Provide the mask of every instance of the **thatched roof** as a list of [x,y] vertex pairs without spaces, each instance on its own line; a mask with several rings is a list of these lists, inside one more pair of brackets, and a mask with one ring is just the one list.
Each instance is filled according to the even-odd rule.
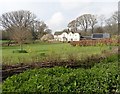
[[43,41],[47,41],[55,38],[54,37],[52,34],[47,34],[43,36],[42,36],[41,40]]

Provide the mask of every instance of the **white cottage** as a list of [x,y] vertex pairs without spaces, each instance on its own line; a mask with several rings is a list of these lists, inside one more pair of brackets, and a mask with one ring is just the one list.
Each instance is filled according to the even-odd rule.
[[54,35],[54,39],[57,41],[79,41],[80,40],[80,36],[81,36],[79,32],[74,32],[70,31],[68,32],[55,32]]

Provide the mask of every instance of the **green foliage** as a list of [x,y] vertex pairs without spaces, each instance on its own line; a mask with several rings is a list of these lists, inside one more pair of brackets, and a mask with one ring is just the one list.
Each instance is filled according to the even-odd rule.
[[13,53],[29,53],[25,50],[14,50]]
[[90,69],[85,69],[79,68],[75,69],[63,67],[45,68],[29,70],[25,71],[25,72],[18,75],[15,75],[11,77],[10,77],[6,79],[8,80],[4,81],[3,86],[2,88],[4,92],[68,92],[66,93],[73,92],[85,94],[105,94],[109,93],[113,94],[116,93],[120,93],[120,92],[118,89],[118,85],[120,84],[119,80],[118,69],[118,63],[115,59],[111,59],[115,62],[108,62],[107,60],[95,65],[95,66]]

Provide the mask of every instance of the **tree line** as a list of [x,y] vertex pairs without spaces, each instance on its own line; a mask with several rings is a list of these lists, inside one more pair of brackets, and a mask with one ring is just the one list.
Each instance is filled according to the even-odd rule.
[[[48,27],[44,22],[37,19],[36,15],[29,11],[23,10],[19,10],[21,11],[14,11],[2,14],[2,16],[0,18],[0,25],[2,28],[2,39],[13,40],[14,40],[20,43],[20,44],[25,42],[29,40],[33,40],[32,41],[40,39],[44,34],[52,33],[51,32],[52,30],[48,28]],[[84,31],[85,34],[90,32],[87,31],[90,31],[92,33],[96,32],[98,33],[109,32],[111,34],[117,34],[118,18],[118,13],[116,10],[111,17],[106,19],[104,15],[98,16],[90,14],[85,14],[81,15],[75,19],[69,22],[67,27],[74,32],[77,31]]]
[[88,14],[84,14],[69,22],[67,28],[68,26],[69,30],[74,31],[72,32],[79,31],[84,31],[84,33],[89,33],[86,31],[90,31],[92,33],[96,32],[98,33],[102,33],[107,32],[111,34],[117,34],[118,28],[117,29],[118,23],[118,11],[114,12],[110,18],[107,18],[103,15],[98,16],[96,15]]
[[41,21],[37,19],[36,15],[29,11],[23,10],[19,10],[21,11],[14,11],[2,14],[2,16],[0,18],[0,24],[2,28],[2,39],[13,40],[14,40],[20,43],[21,44],[29,40],[33,40],[33,41],[37,39],[40,39],[44,34],[51,33],[51,29],[49,29],[47,25],[43,22],[45,21]]

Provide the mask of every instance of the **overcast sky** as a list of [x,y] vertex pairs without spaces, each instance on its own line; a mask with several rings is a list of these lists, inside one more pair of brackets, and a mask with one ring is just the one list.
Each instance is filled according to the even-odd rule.
[[118,2],[119,0],[88,0],[90,1],[86,0],[0,0],[0,15],[1,15],[6,12],[14,11],[19,10],[28,10],[35,14],[36,14],[37,18],[40,20],[44,21],[49,27],[49,28],[53,30],[53,32],[58,31],[56,30],[61,30],[65,28],[67,28],[67,24],[72,20],[81,15],[85,13],[90,13],[98,16],[103,14],[107,17],[110,17],[113,12],[118,10]]

